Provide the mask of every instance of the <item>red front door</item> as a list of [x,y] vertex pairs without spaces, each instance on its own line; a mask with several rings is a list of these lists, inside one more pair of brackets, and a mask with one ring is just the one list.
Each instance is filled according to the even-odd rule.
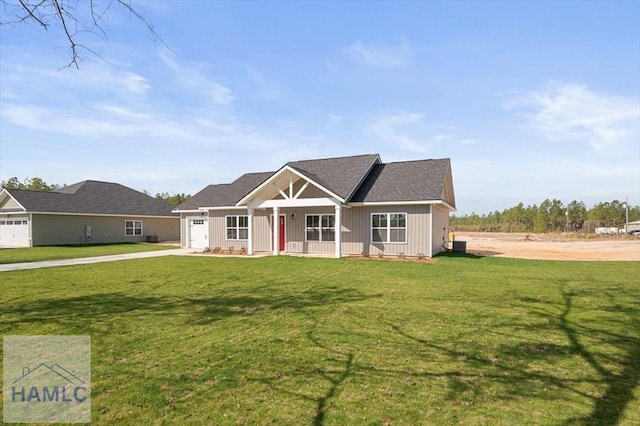
[[[285,251],[285,233],[286,229],[285,227],[286,215],[280,215],[279,218],[279,251]],[[272,243],[273,245],[273,240],[274,234],[272,231]]]

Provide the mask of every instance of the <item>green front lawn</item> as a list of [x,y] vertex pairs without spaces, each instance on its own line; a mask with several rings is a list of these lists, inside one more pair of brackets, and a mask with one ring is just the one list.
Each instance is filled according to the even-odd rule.
[[73,245],[55,246],[47,246],[27,248],[12,248],[0,249],[0,264],[43,261],[48,260],[67,259],[122,254],[149,251],[172,249],[178,248],[175,246],[171,246],[142,243],[120,243],[116,244]]
[[435,264],[397,262],[373,259],[243,258],[172,257],[1,273],[0,324],[3,334],[83,334],[92,336],[92,417],[94,424],[176,424],[405,425],[428,424],[505,425],[640,424],[640,306],[639,263],[554,262],[468,257],[440,257]]

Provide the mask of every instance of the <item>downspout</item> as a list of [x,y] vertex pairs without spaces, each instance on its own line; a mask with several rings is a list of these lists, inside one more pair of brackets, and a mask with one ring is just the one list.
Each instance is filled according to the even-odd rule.
[[433,205],[429,205],[429,224],[428,228],[429,230],[428,251],[428,257],[431,258],[433,257],[433,233],[434,235],[433,228]]

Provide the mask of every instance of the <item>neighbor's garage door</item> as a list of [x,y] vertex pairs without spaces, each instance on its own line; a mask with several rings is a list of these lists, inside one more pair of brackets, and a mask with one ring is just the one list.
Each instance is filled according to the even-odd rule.
[[29,224],[28,217],[16,217],[11,219],[4,218],[0,219],[0,246],[26,247],[30,247],[29,230]]
[[203,249],[208,247],[208,223],[206,219],[201,218],[193,219],[189,219],[189,248],[203,248]]

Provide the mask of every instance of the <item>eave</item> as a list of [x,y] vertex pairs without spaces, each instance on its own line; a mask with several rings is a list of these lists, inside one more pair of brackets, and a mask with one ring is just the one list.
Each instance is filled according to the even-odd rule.
[[411,205],[442,205],[450,211],[455,212],[457,209],[445,201],[441,200],[412,200],[410,201],[382,201],[374,202],[376,201],[366,202],[352,202],[347,204],[347,206],[352,207],[375,206],[388,206]]
[[[19,214],[26,213],[30,214],[47,215],[55,215],[78,216],[90,216],[107,217],[148,218],[174,218],[178,219],[180,217],[171,215],[166,216],[156,215],[129,214],[124,213],[122,214],[115,214],[93,213],[80,213],[58,212],[51,212],[29,211],[19,212],[6,213],[9,214]],[[4,214],[1,211],[0,214]]]

